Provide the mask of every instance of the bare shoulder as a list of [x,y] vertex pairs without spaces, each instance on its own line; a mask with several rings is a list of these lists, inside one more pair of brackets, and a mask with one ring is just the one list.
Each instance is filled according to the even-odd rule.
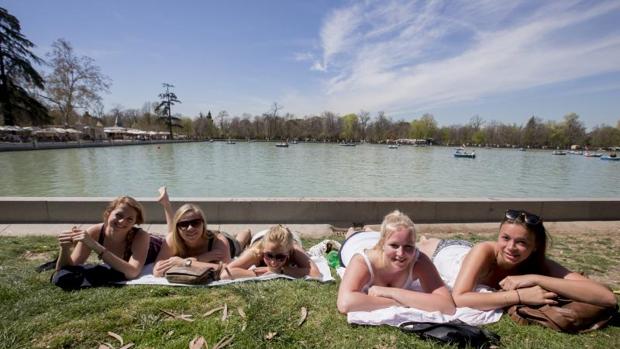
[[104,225],[104,223],[97,223],[99,224],[95,224],[87,228],[86,231],[92,238],[97,239],[98,239],[100,232],[101,232]]

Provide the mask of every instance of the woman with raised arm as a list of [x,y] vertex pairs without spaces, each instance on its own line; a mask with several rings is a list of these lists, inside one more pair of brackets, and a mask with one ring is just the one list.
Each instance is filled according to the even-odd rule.
[[266,274],[282,274],[298,278],[308,276],[316,278],[320,278],[321,274],[316,265],[305,252],[289,228],[283,225],[275,225],[268,230],[255,236],[252,245],[238,258],[232,262],[224,269],[220,275],[221,279],[231,279],[243,277],[251,277],[260,276]]
[[214,268],[218,268],[220,263],[229,263],[234,257],[238,256],[249,241],[251,235],[248,229],[237,234],[236,238],[222,232],[208,230],[204,213],[198,206],[191,204],[184,204],[174,213],[165,187],[159,188],[160,196],[158,200],[162,205],[164,209],[169,232],[162,246],[154,268],[153,274],[160,277],[165,275],[166,271],[175,266],[190,266],[194,264],[206,264]]
[[[395,306],[411,307],[427,311],[439,311],[445,314],[454,314],[455,308],[451,295],[441,279],[435,267],[427,256],[419,252],[415,245],[416,235],[414,225],[410,218],[398,210],[386,215],[381,225],[380,237],[372,249],[362,249],[354,253],[346,266],[346,270],[338,291],[337,307],[340,312],[345,314],[352,311],[368,311]],[[376,232],[359,232],[355,234],[367,234]],[[346,240],[341,250],[345,248]]]
[[[542,220],[539,216],[522,210],[510,210],[506,211],[501,223],[497,241],[481,242],[472,247],[466,242],[455,240],[424,239],[419,245],[423,252],[432,258],[447,285],[453,286],[452,294],[457,307],[468,307],[483,310],[497,309],[517,304],[537,305],[556,304],[556,296],[562,296],[574,300],[606,307],[616,306],[616,297],[608,288],[580,274],[571,271],[546,257],[546,252],[548,236]],[[500,291],[491,293],[475,292],[476,288],[481,285],[487,286]]]
[[[133,198],[126,196],[121,196],[110,203],[103,213],[103,223],[96,224],[84,230],[74,228],[59,234],[58,239],[60,247],[60,253],[56,263],[56,272],[51,280],[54,284],[67,289],[74,289],[80,287],[85,278],[93,286],[136,278],[140,274],[145,263],[152,263],[157,255],[161,242],[140,228],[135,226],[144,223],[142,206]],[[95,268],[82,266],[93,251],[97,254],[100,260],[110,268],[100,265]]]

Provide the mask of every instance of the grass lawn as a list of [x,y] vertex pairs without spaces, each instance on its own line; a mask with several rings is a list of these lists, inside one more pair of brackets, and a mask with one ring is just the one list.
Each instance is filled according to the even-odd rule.
[[[275,281],[209,288],[148,286],[114,287],[65,292],[48,283],[52,271],[36,273],[33,268],[54,256],[57,249],[55,237],[1,237],[0,245],[0,348],[95,348],[107,342],[110,348],[121,348],[120,341],[107,334],[112,332],[121,336],[125,344],[134,343],[134,348],[187,348],[190,341],[197,336],[203,336],[211,349],[219,340],[233,337],[227,348],[267,347],[324,348],[396,348],[411,347],[432,348],[440,346],[388,326],[376,327],[354,326],[347,324],[346,317],[338,313],[335,305],[338,283],[327,284],[299,281]],[[584,272],[617,290],[620,285],[618,278],[620,262],[618,237],[611,236],[555,236],[550,255],[572,269]],[[501,348],[620,348],[620,327],[616,324],[603,330],[581,335],[560,334],[539,326],[518,326],[505,316],[499,322],[485,327],[501,336]],[[494,237],[465,233],[458,236],[474,241],[490,239]],[[307,319],[299,326],[302,307],[308,310]],[[210,310],[226,305],[226,318],[222,309],[209,314]],[[306,240],[306,248],[317,242]]]

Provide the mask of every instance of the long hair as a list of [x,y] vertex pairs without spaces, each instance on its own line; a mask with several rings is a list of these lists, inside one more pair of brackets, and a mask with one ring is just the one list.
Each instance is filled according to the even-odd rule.
[[264,248],[264,244],[268,242],[273,243],[284,248],[285,250],[289,251],[293,248],[294,242],[294,238],[292,233],[289,228],[281,224],[270,227],[268,231],[261,239],[251,246],[251,250],[255,256],[261,256]]
[[134,224],[137,225],[144,223],[144,210],[141,204],[133,198],[128,196],[119,196],[108,204],[106,208],[103,213],[103,220],[105,224],[109,217],[110,213],[120,205],[124,204],[130,207],[136,211],[136,220]]
[[523,213],[513,220],[505,216],[500,223],[500,229],[505,224],[514,224],[522,226],[530,233],[534,235],[535,241],[535,247],[529,257],[518,266],[518,272],[521,274],[527,274],[531,273],[547,275],[548,271],[544,269],[546,254],[546,250],[550,239],[541,218],[537,224],[532,224],[526,223],[525,218],[526,215],[531,215],[531,213],[524,211],[519,211]]
[[192,212],[198,214],[202,218],[203,222],[202,226],[203,228],[202,234],[202,238],[209,239],[213,234],[207,230],[207,222],[203,211],[196,205],[187,203],[181,206],[175,213],[172,223],[173,228],[172,237],[172,246],[173,255],[182,257],[183,258],[187,257],[188,251],[188,247],[181,234],[177,225],[178,223],[185,214]]

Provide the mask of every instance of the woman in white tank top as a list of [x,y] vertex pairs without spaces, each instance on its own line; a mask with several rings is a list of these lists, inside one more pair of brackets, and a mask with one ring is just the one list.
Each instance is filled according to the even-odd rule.
[[398,211],[394,211],[385,217],[381,226],[381,234],[379,240],[373,248],[359,251],[353,255],[347,265],[346,270],[339,288],[337,304],[339,312],[346,313],[353,311],[367,311],[394,306],[411,307],[427,311],[439,311],[445,314],[454,314],[455,308],[451,295],[441,279],[435,267],[427,256],[420,253],[415,246],[416,235],[414,225],[409,217]]

